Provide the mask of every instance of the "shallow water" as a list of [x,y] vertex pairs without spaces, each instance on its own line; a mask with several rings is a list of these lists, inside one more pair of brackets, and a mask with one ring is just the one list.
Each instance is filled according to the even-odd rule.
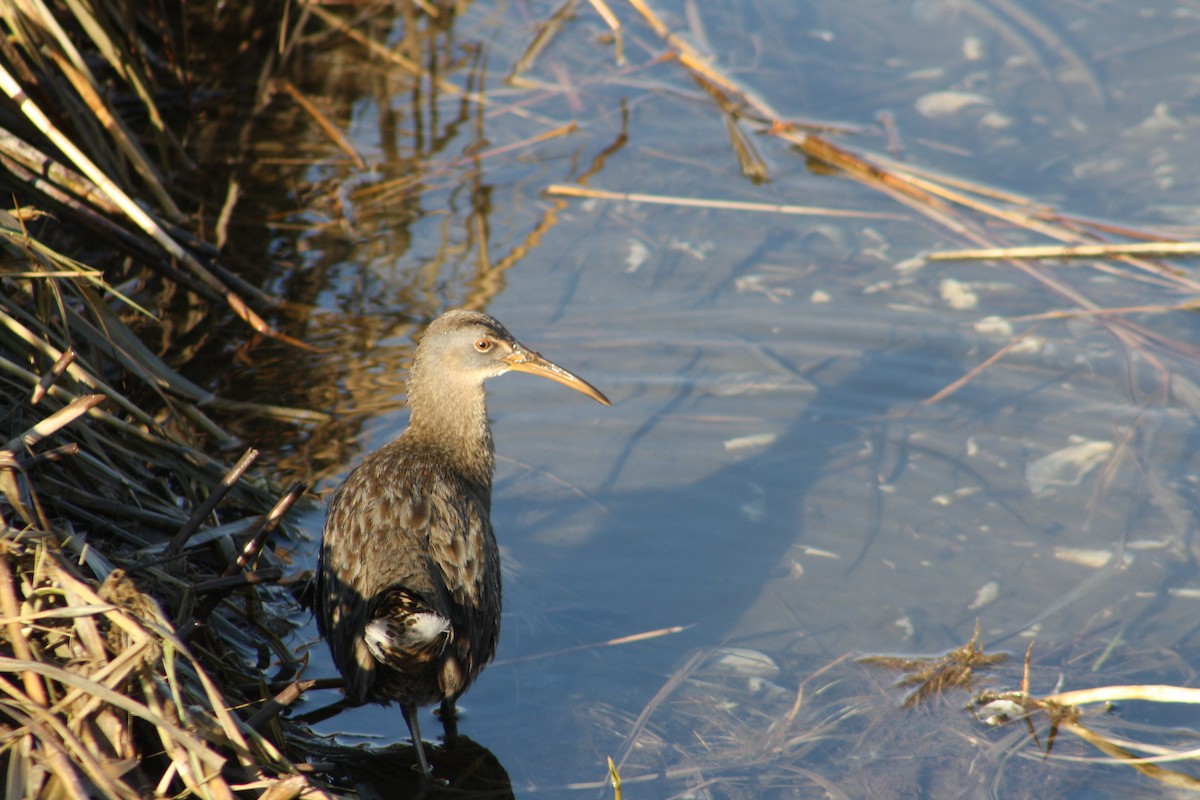
[[[1120,323],[1022,317],[1073,307],[1035,274],[1000,262],[924,262],[916,256],[964,242],[893,200],[849,179],[814,172],[777,138],[752,136],[771,173],[760,185],[741,176],[720,111],[674,62],[654,63],[667,48],[627,6],[619,6],[629,63],[617,67],[602,21],[582,3],[515,89],[502,83],[552,8],[541,4],[472,3],[439,39],[449,83],[489,87],[483,108],[426,86],[419,97],[396,68],[347,45],[313,55],[305,89],[338,105],[369,172],[351,170],[316,130],[277,145],[325,155],[301,178],[329,202],[304,211],[307,233],[279,233],[297,271],[280,275],[276,289],[311,305],[305,337],[334,353],[315,361],[291,354],[250,376],[265,390],[341,412],[340,423],[278,453],[284,467],[316,470],[326,491],[366,452],[403,430],[402,375],[420,320],[471,303],[501,318],[521,340],[602,388],[615,403],[606,409],[549,383],[511,375],[489,385],[499,463],[493,517],[505,554],[506,606],[498,659],[463,700],[462,731],[498,756],[519,796],[604,780],[608,755],[620,760],[625,780],[674,771],[638,793],[648,796],[808,796],[826,781],[853,796],[1153,796],[1162,786],[1131,771],[1045,762],[1017,726],[990,730],[967,716],[962,689],[931,709],[905,710],[896,675],[843,658],[868,653],[941,653],[967,642],[978,620],[984,645],[1017,655],[978,684],[1014,690],[1027,644],[1033,640],[1033,693],[1104,684],[1193,682],[1195,623],[1195,322],[1184,312],[1125,315],[1151,338],[1132,347]],[[861,132],[835,141],[881,153],[889,147],[880,112],[894,119],[900,158],[943,174],[999,187],[1074,214],[1180,232],[1195,224],[1196,119],[1186,109],[1197,88],[1200,10],[1187,2],[1134,10],[1087,2],[1019,15],[1009,3],[658,3],[666,23],[711,56],[716,67],[789,117],[847,123]],[[1105,307],[1179,303],[1192,289],[1127,269],[1115,275],[1077,261],[1035,267]],[[592,168],[587,185],[612,191],[831,207],[883,217],[796,216],[543,196]],[[396,710],[364,707],[319,724],[320,732],[389,743],[407,736]],[[955,393],[926,403],[1023,334],[1027,337]],[[1189,727],[1191,719],[1138,708],[1137,720]],[[1100,756],[1064,734],[1052,755]],[[1004,244],[1042,243],[1041,236],[994,226]],[[375,20],[372,35],[396,44],[407,28]],[[744,648],[762,669],[712,654],[719,647]],[[311,674],[331,673],[322,643],[313,644]],[[684,628],[635,643],[599,646],[620,636]],[[578,130],[540,143],[531,138],[574,120]],[[688,678],[655,700],[672,676]],[[315,538],[321,514],[305,520]]]

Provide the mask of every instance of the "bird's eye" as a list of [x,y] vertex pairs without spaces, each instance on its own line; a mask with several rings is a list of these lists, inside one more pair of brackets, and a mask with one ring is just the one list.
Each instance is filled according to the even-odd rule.
[[480,338],[475,343],[475,348],[481,353],[489,351],[492,346],[492,342],[486,338]]

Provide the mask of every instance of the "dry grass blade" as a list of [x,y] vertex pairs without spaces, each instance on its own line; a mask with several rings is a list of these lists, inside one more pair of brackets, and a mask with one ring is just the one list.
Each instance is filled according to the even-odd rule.
[[1043,698],[1047,702],[1077,706],[1092,703],[1103,703],[1125,701],[1146,701],[1164,703],[1200,704],[1200,689],[1167,685],[1128,685],[1124,686],[1110,686],[1056,693]]
[[725,210],[792,215],[882,219],[907,219],[907,216],[881,212],[869,212],[806,206],[670,196],[641,193],[621,193],[566,184],[552,184],[544,190],[548,195],[621,201],[635,203],[644,203]]
[[593,643],[575,646],[549,652],[538,653],[496,660],[493,665],[507,665],[555,657],[576,652],[594,649],[601,647],[618,646],[676,634],[686,630],[691,626],[672,626]]
[[[1106,738],[1077,723],[1067,723],[1062,726],[1063,730],[1074,734],[1108,755],[1114,762],[1127,764],[1139,772],[1168,786],[1188,789],[1194,791],[1200,790],[1200,779],[1182,772],[1162,768],[1151,762],[1161,759],[1150,759],[1140,758],[1125,748],[1110,741]],[[1194,760],[1200,752],[1194,751],[1187,757]],[[1164,758],[1160,760],[1179,760],[1179,755]]]
[[[0,606],[6,618],[7,636],[13,644],[13,650],[20,659],[27,661],[31,658],[31,651],[20,626],[20,610],[15,593],[15,583],[12,571],[6,562],[0,565]],[[22,677],[26,692],[38,705],[44,706],[48,703],[44,687],[34,672],[22,672]]]
[[530,86],[535,84],[521,77],[531,66],[545,48],[562,29],[567,19],[573,14],[577,0],[565,0],[561,6],[550,16],[548,20],[540,25],[537,33],[527,47],[524,53],[515,63],[506,80],[510,84],[518,86]]
[[607,763],[610,783],[614,793],[614,800],[621,800],[621,777],[618,768],[611,757],[607,757]]
[[[112,779],[106,766],[97,760],[85,745],[64,721],[49,714],[15,690],[12,684],[0,677],[0,691],[13,699],[0,705],[13,720],[21,724],[18,731],[23,734],[27,731],[42,746],[46,761],[54,778],[71,788],[71,796],[82,798],[96,795],[124,800],[134,800],[137,796],[129,787],[121,785]],[[53,780],[47,782],[47,786],[53,786]]]
[[311,680],[295,681],[289,684],[266,703],[253,716],[248,719],[246,724],[249,729],[261,733],[280,713],[298,700],[303,694],[317,685],[317,680]]
[[960,250],[929,253],[926,257],[934,261],[1002,259],[1062,259],[1085,258],[1108,258],[1129,255],[1176,257],[1185,256],[1190,257],[1200,255],[1200,242],[1140,242],[1130,243],[1060,246],[1038,246]]
[[44,439],[102,403],[107,399],[105,395],[95,394],[75,398],[68,405],[52,414],[19,436],[6,443],[2,449],[11,453],[19,447],[30,449]]
[[642,710],[627,733],[618,754],[616,761],[617,770],[622,768],[636,740],[654,712],[675,690],[702,661],[706,654],[704,651],[697,651],[682,665],[674,672]]
[[[1004,206],[982,201],[950,188],[955,182],[922,177],[914,170],[882,158],[876,163],[812,133],[802,131],[780,118],[766,102],[743,90],[670,30],[643,0],[627,0],[668,44],[677,51],[680,63],[694,76],[699,76],[723,95],[719,102],[723,109],[732,104],[768,124],[767,133],[789,142],[806,155],[888,194],[963,238],[981,245],[990,244],[990,236],[984,229],[959,214],[956,208],[961,207],[1073,244],[1085,244],[1075,231],[1033,216],[1025,211],[1014,212]],[[1054,292],[1086,308],[1092,305],[1082,294],[1040,273],[1024,270]],[[1117,333],[1128,344],[1136,346],[1144,343],[1126,330]],[[1156,274],[1162,271],[1151,265],[1135,264]],[[1170,275],[1172,280],[1187,281],[1184,275]],[[1034,205],[1025,200],[1024,207]]]
[[59,202],[82,215],[87,215],[89,222],[101,225],[108,223],[109,229],[115,233],[118,229],[94,211],[93,207],[104,214],[117,215],[120,209],[108,200],[98,188],[79,173],[63,165],[9,131],[0,130],[0,152],[5,167],[38,189],[45,192]]
[[367,164],[349,139],[311,101],[300,92],[291,81],[279,81],[279,86],[301,106],[314,120],[325,134],[349,157],[356,167],[362,170],[367,169]]
[[999,361],[1006,355],[1036,332],[1036,324],[1024,332],[1013,337],[1002,347],[982,362],[971,369],[961,377],[944,387],[934,394],[922,401],[923,405],[935,405],[959,390],[991,366]]
[[727,132],[733,149],[743,175],[756,183],[766,181],[770,179],[769,169],[753,142],[740,127],[735,116],[726,114],[725,120]]
[[164,231],[143,211],[79,149],[74,142],[59,130],[49,119],[42,110],[28,95],[8,70],[0,64],[0,89],[19,105],[23,114],[44,134],[125,213],[148,232],[156,236],[168,251],[175,250],[180,256],[183,252],[174,242],[170,242]]
[[692,75],[702,79],[706,86],[714,86],[734,97],[740,105],[754,109],[756,113],[767,119],[775,119],[779,116],[762,101],[753,101],[742,93],[737,84],[711,66],[703,54],[685,39],[674,34],[645,0],[627,0],[652,28],[672,49],[677,59]]
[[604,0],[588,0],[593,7],[613,33],[617,65],[621,65],[625,63],[622,27],[619,20]]

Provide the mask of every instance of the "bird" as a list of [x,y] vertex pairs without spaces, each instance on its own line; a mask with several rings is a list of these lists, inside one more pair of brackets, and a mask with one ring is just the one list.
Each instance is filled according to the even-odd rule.
[[501,609],[500,555],[490,519],[495,453],[487,412],[485,381],[512,370],[554,380],[607,406],[612,404],[597,388],[517,341],[499,321],[482,312],[460,309],[446,312],[428,325],[415,350],[407,382],[410,421],[399,437],[366,456],[330,497],[319,551],[316,592],[316,621],[345,684],[347,703],[398,703],[409,730],[423,777],[432,776],[420,735],[417,709],[439,703],[448,740],[452,735],[455,704],[494,655],[499,637]]

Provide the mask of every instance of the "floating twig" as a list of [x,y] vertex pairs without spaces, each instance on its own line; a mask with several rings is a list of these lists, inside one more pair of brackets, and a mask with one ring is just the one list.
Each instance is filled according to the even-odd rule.
[[1011,259],[1052,259],[1107,258],[1130,255],[1173,257],[1189,257],[1200,256],[1200,242],[1141,242],[1108,244],[1029,246],[943,251],[930,253],[925,256],[932,261]]
[[868,212],[817,207],[684,197],[634,193],[615,192],[564,184],[553,184],[544,189],[548,195],[679,206],[720,210],[747,211],[765,213],[858,218],[904,220],[907,216],[885,212]]

